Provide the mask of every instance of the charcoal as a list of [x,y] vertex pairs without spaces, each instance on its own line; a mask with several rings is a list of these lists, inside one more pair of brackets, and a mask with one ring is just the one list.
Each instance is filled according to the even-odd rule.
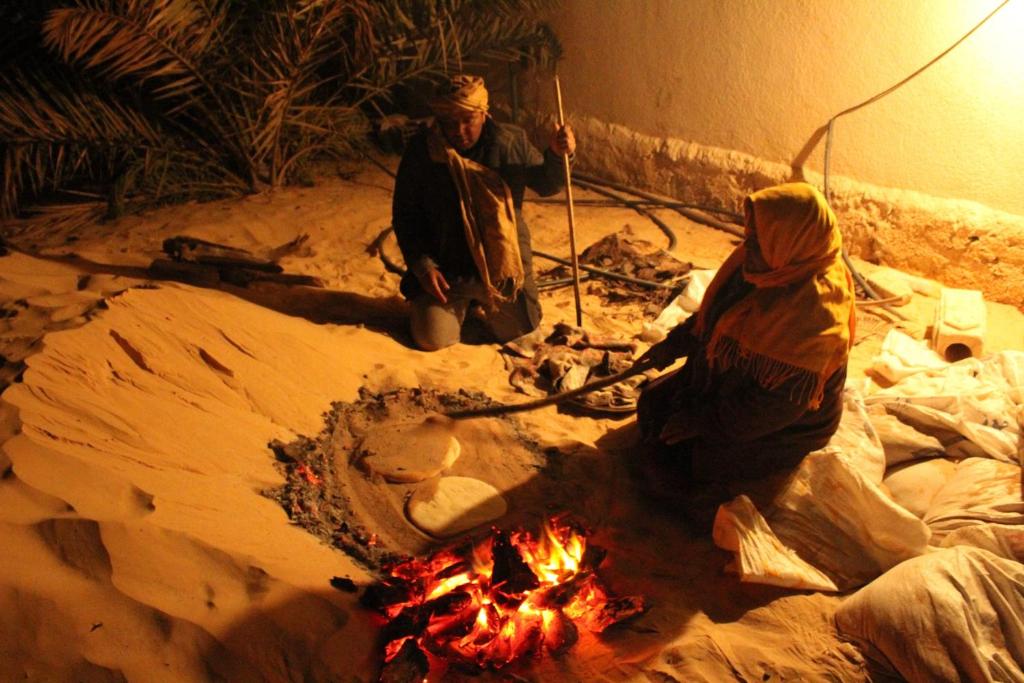
[[379,679],[380,683],[417,683],[424,680],[429,670],[429,662],[426,655],[411,637],[402,646],[394,657],[383,666]]
[[335,588],[342,591],[352,593],[356,592],[358,588],[353,580],[347,577],[338,577],[336,576],[331,578],[330,585]]
[[382,627],[380,636],[383,642],[390,642],[405,637],[419,635],[426,627],[429,615],[421,610],[418,606],[411,606],[404,609],[397,615],[391,619]]
[[597,545],[589,544],[588,545],[580,562],[580,571],[596,569],[604,560],[607,555],[607,550]]
[[492,588],[506,595],[517,595],[536,588],[540,585],[536,576],[522,558],[516,548],[512,545],[506,532],[497,530],[494,535],[492,546],[493,566],[491,581]]
[[588,572],[579,572],[569,580],[549,588],[541,595],[534,598],[534,602],[538,607],[548,609],[559,609],[569,603],[594,577]]
[[428,615],[435,616],[455,613],[464,609],[472,603],[473,599],[469,593],[456,590],[439,597],[424,604],[422,608]]
[[578,629],[572,620],[558,609],[548,628],[544,643],[545,648],[554,656],[562,655],[577,642],[579,637]]
[[408,602],[411,597],[410,587],[406,584],[394,584],[382,582],[369,585],[360,598],[360,605],[383,612],[386,608],[398,604]]

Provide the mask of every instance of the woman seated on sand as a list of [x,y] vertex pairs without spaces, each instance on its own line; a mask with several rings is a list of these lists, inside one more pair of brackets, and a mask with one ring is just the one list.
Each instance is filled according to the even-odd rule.
[[854,334],[854,296],[851,275],[841,256],[841,235],[825,198],[808,183],[788,183],[756,192],[745,199],[746,239],[726,260],[711,283],[699,311],[645,354],[660,368],[683,356],[690,357],[683,367],[649,385],[638,402],[638,422],[645,443],[653,445],[653,457],[661,475],[667,474],[660,465],[679,474],[681,491],[692,486],[706,495],[717,483],[761,477],[773,471],[795,467],[806,454],[825,445],[839,426],[848,357]]

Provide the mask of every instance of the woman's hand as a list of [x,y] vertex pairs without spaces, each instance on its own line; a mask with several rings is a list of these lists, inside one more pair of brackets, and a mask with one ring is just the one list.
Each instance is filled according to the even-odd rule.
[[667,340],[663,340],[650,347],[636,362],[638,364],[642,363],[649,364],[658,370],[662,370],[673,364],[680,356],[673,344]]

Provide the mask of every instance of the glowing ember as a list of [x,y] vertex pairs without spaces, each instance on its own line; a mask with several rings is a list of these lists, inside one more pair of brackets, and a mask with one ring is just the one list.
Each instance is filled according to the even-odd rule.
[[322,484],[322,478],[317,474],[306,464],[299,464],[296,468],[296,472],[309,483],[315,486],[318,486]]
[[496,529],[484,541],[457,549],[444,549],[424,559],[410,559],[389,567],[389,578],[367,589],[362,602],[382,612],[387,619],[381,630],[386,644],[383,680],[420,680],[427,674],[429,655],[475,669],[498,669],[524,656],[562,653],[578,640],[578,625],[596,633],[644,610],[641,597],[613,598],[605,589],[594,571],[604,558],[604,551],[588,546],[582,526],[557,517],[549,520],[538,535],[520,529],[510,534]]

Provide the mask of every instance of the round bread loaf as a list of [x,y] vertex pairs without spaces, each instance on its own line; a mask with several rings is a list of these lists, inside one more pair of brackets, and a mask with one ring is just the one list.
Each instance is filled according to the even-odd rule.
[[439,420],[427,420],[420,423],[381,425],[369,431],[363,439],[360,446],[364,453],[363,465],[371,472],[378,474],[390,482],[405,483],[414,483],[435,477],[443,472],[457,460],[461,451],[460,445],[447,424]]
[[451,476],[425,483],[414,491],[407,504],[407,516],[416,527],[428,534],[441,538],[452,536],[503,516],[507,510],[506,501],[496,487],[475,478]]

